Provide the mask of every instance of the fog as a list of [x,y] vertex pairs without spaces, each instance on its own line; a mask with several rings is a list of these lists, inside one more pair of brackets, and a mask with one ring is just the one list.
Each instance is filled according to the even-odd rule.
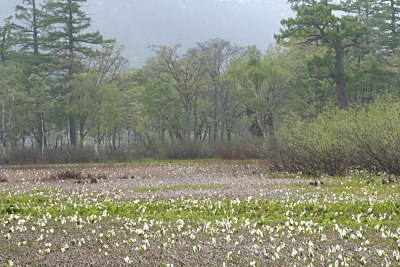
[[[125,47],[125,55],[134,67],[141,66],[151,54],[148,48],[149,45],[172,45],[180,43],[186,48],[193,46],[198,42],[202,42],[217,37],[224,39],[241,46],[255,45],[263,51],[269,44],[275,43],[273,35],[279,32],[280,20],[291,15],[290,8],[285,0],[111,0],[88,0],[84,8],[93,19],[92,30],[98,30],[107,38],[114,38]],[[0,19],[13,14],[14,6],[23,1],[11,0],[0,0]]]

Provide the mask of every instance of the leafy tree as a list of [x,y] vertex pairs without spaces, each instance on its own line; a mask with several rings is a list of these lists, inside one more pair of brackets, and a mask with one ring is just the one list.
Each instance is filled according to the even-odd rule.
[[6,60],[10,60],[12,56],[13,52],[12,48],[15,44],[15,38],[14,33],[16,29],[16,25],[12,22],[13,17],[11,15],[10,17],[6,17],[4,20],[4,24],[1,26],[0,24],[0,62],[4,63]]
[[19,33],[18,38],[18,43],[21,51],[31,53],[36,57],[39,55],[39,51],[43,43],[41,34],[43,34],[42,13],[39,6],[37,0],[23,0],[21,5],[16,5],[16,13],[15,17],[20,23],[18,26]]
[[[123,106],[119,100],[113,96],[116,101],[112,101],[105,97],[112,91],[116,91],[118,95],[117,85],[123,79],[127,66],[127,61],[122,55],[122,47],[118,46],[114,43],[105,46],[103,49],[95,52],[90,59],[86,61],[86,70],[74,75],[70,84],[72,89],[68,96],[72,105],[70,105],[67,113],[72,115],[79,119],[79,142],[82,147],[87,136],[91,136],[96,148],[98,152],[104,139],[104,123],[102,109],[106,105],[110,108],[110,113],[113,113],[114,118],[114,122],[122,118],[126,118],[125,114],[121,111],[120,113],[111,112],[116,108],[112,105]],[[120,90],[119,94],[124,94]]]
[[184,115],[182,117],[179,97],[177,91],[171,86],[158,80],[153,79],[152,69],[148,66],[146,66],[134,72],[134,77],[141,89],[140,100],[143,106],[143,113],[145,117],[145,129],[151,129],[151,127],[157,136],[153,136],[149,131],[144,132],[147,140],[153,142],[157,140],[163,143],[167,141],[166,137],[168,136],[170,140],[179,140],[184,132]]
[[365,26],[368,29],[362,37],[360,37],[359,41],[361,45],[352,48],[358,53],[351,52],[352,56],[356,55],[358,62],[363,58],[363,56],[369,53],[374,53],[379,47],[382,37],[381,29],[379,20],[380,7],[381,5],[380,0],[348,0],[342,2],[337,5],[337,8],[348,15],[356,17],[358,22]]
[[286,111],[295,112],[309,119],[313,119],[324,110],[325,106],[330,102],[336,100],[336,94],[335,83],[331,77],[335,69],[335,63],[333,57],[326,51],[330,48],[322,47],[304,47],[296,44],[291,46],[287,53],[287,67],[293,74],[288,85],[289,89],[286,95],[287,99],[285,109]]
[[43,22],[44,16],[40,2],[36,0],[23,0],[22,4],[15,6],[16,13],[15,17],[17,21],[16,42],[19,49],[19,60],[24,70],[24,74],[21,78],[23,83],[25,93],[27,97],[25,108],[31,111],[28,121],[32,128],[29,132],[32,132],[42,154],[47,147],[46,124],[46,113],[51,105],[52,100],[50,96],[50,90],[46,76],[48,74],[49,58],[46,54],[44,39],[46,30]]
[[103,104],[101,107],[101,122],[105,131],[108,141],[108,146],[110,151],[115,152],[120,148],[122,132],[129,129],[134,126],[137,121],[137,114],[134,107],[137,106],[137,96],[135,93],[134,88],[127,87],[126,89],[117,84],[116,85],[106,86],[102,92]]
[[[79,118],[79,135],[81,146],[83,143],[84,139],[88,133],[87,124],[88,119],[96,108],[91,103],[81,103],[82,99],[86,99],[79,94],[85,94],[85,87],[91,93],[86,101],[91,101],[91,99],[99,99],[95,96],[106,87],[112,87],[115,83],[119,81],[122,76],[127,69],[127,60],[122,56],[123,48],[115,43],[111,43],[106,45],[100,50],[95,51],[95,52],[87,62],[87,72],[86,72],[78,78],[79,84],[74,86],[74,90],[79,92],[77,97],[75,98],[77,103],[73,105],[78,111],[75,115]],[[86,110],[83,113],[82,110]]]
[[111,42],[103,45],[102,49],[95,51],[95,52],[87,63],[88,67],[96,72],[97,74],[96,84],[99,84],[103,82],[111,82],[116,80],[122,76],[128,69],[128,61],[123,55],[124,48],[120,45],[115,42]]
[[204,72],[206,73],[209,80],[208,90],[207,94],[212,104],[210,110],[211,110],[212,126],[212,143],[217,144],[218,128],[220,128],[220,139],[223,143],[226,130],[226,124],[231,86],[223,77],[228,71],[231,64],[243,51],[243,49],[237,46],[231,45],[230,42],[217,38],[215,39],[211,39],[203,43],[198,43],[196,49],[197,56],[202,63]]
[[186,138],[189,142],[192,129],[192,122],[193,108],[196,96],[199,90],[202,79],[201,63],[191,51],[188,51],[185,55],[180,55],[177,51],[180,45],[177,45],[172,47],[166,46],[153,46],[152,49],[157,55],[156,60],[153,61],[151,65],[154,73],[156,74],[156,78],[169,85],[176,90],[185,113],[185,132]]
[[[49,28],[46,39],[46,49],[50,51],[54,57],[59,58],[58,68],[61,70],[66,70],[66,83],[70,82],[74,74],[78,73],[79,68],[82,66],[81,62],[83,58],[88,57],[93,54],[93,48],[87,45],[98,45],[106,43],[98,31],[93,33],[87,32],[91,25],[91,20],[82,9],[82,4],[88,0],[47,0],[44,6],[44,17],[43,22],[45,27]],[[70,141],[72,145],[77,145],[77,131],[76,118],[73,114],[69,114],[69,129]],[[63,94],[66,95],[70,93],[72,88],[67,85],[66,90]],[[74,101],[74,98],[69,98],[70,101]],[[69,106],[74,104],[69,101]]]
[[348,108],[348,101],[346,92],[345,69],[345,64],[344,55],[345,51],[352,47],[360,46],[360,40],[368,31],[367,27],[358,21],[356,17],[348,15],[336,16],[335,11],[339,10],[338,6],[333,4],[326,0],[320,1],[311,1],[307,0],[303,1],[292,0],[288,1],[292,4],[292,9],[295,13],[297,17],[281,20],[284,27],[281,31],[280,35],[275,36],[280,41],[294,39],[305,45],[325,46],[329,48],[328,53],[332,52],[335,64],[335,69],[331,76],[335,82],[337,101],[340,108]]
[[237,65],[232,74],[237,78],[238,87],[240,96],[250,122],[250,131],[253,136],[264,136],[267,134],[274,135],[274,123],[277,110],[282,105],[290,78],[290,74],[283,64],[283,52],[276,48],[269,48],[264,57],[258,49],[254,46],[249,48],[248,55],[242,59],[242,62]]
[[381,0],[378,7],[378,11],[376,15],[380,31],[386,33],[381,39],[381,43],[387,50],[391,54],[395,53],[397,48],[400,44],[400,1],[398,0]]
[[351,96],[355,105],[366,105],[375,101],[376,97],[384,92],[397,92],[398,90],[395,84],[396,83],[395,74],[392,70],[385,65],[381,63],[378,56],[371,53],[366,55],[356,64],[349,65],[347,76],[348,77],[349,85],[352,89]]
[[33,133],[39,149],[42,155],[47,147],[47,133],[46,116],[48,111],[52,104],[50,89],[45,79],[37,75],[33,74],[28,78],[28,82],[24,84],[28,85],[26,90],[27,104],[28,104],[27,109],[31,111],[30,113],[32,117],[30,124],[32,128],[31,130]]
[[1,123],[1,131],[0,138],[2,150],[2,158],[5,159],[9,156],[9,152],[11,148],[11,143],[10,141],[13,136],[15,136],[16,131],[11,131],[16,128],[14,127],[16,119],[20,119],[15,115],[15,110],[18,100],[24,99],[21,88],[21,83],[18,77],[22,76],[21,69],[17,64],[10,64],[4,65],[0,64],[0,87]]

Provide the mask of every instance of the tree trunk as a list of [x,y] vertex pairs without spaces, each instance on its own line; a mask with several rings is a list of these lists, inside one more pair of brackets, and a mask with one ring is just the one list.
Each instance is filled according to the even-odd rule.
[[217,118],[218,112],[218,91],[216,86],[215,84],[213,85],[214,89],[213,110],[213,132],[212,141],[215,148],[217,144],[218,126],[218,116]]
[[274,118],[273,111],[269,111],[266,118],[266,123],[268,130],[268,132],[269,136],[273,136],[274,134]]
[[190,142],[191,128],[191,118],[192,108],[192,104],[188,101],[185,106],[185,113],[186,131],[186,138],[188,142]]
[[1,136],[2,140],[1,139],[2,145],[2,154],[3,158],[6,158],[7,156],[7,148],[9,144],[8,139],[9,132],[8,134],[8,132],[11,127],[12,114],[14,106],[14,102],[15,100],[14,95],[12,95],[10,107],[8,116],[8,120],[6,123],[6,104],[4,103],[2,103],[2,132]]
[[197,97],[196,95],[194,102],[194,111],[193,109],[194,117],[194,132],[193,130],[194,134],[195,142],[197,142],[198,138],[197,131],[198,133],[198,124],[197,107]]
[[[397,17],[398,15],[396,11],[395,0],[390,0],[390,5],[391,9],[390,14],[391,12],[390,24],[391,30],[390,28],[391,34],[391,40],[392,38],[390,45],[393,50],[392,52],[396,52],[394,51],[395,49],[397,44],[398,43],[394,41],[393,38],[396,38],[397,34]],[[396,43],[393,43],[394,42]]]
[[221,117],[221,122],[220,137],[220,141],[222,145],[224,143],[225,129],[225,108],[226,107],[222,106]]
[[[38,34],[37,15],[36,0],[33,0],[32,3],[33,21],[32,25],[33,37],[33,52],[35,56],[39,55],[39,49]],[[36,59],[35,62],[36,64]]]
[[347,109],[348,107],[348,101],[346,96],[345,79],[345,71],[343,55],[343,51],[341,43],[340,42],[336,44],[335,45],[335,59],[336,69],[335,78],[336,88],[337,100],[338,104],[341,109]]
[[2,152],[2,157],[5,158],[6,158],[6,148],[7,142],[6,138],[7,138],[6,130],[5,119],[6,106],[3,102],[2,105],[2,132],[1,136]]
[[227,128],[227,143],[229,144],[231,143],[232,135],[232,129],[229,125]]
[[100,159],[100,149],[102,141],[102,139],[100,131],[101,130],[100,123],[97,123],[97,135],[95,139],[95,150],[96,158],[99,159]]
[[45,150],[47,146],[47,141],[46,134],[45,123],[44,116],[43,112],[40,112],[39,116],[40,120],[40,128],[39,132],[40,136],[40,144],[41,154],[43,155]]
[[225,91],[223,100],[221,104],[221,122],[220,139],[221,143],[224,143],[225,130],[226,126],[226,116],[227,106],[228,102],[229,102],[227,89],[225,87]]
[[117,151],[116,141],[117,137],[117,128],[115,125],[113,130],[112,137],[112,151],[115,152]]
[[80,118],[79,123],[79,135],[80,141],[79,139],[80,145],[83,148],[85,138],[87,134],[86,129],[85,131],[86,122],[86,118]]
[[[68,40],[68,76],[70,82],[71,80],[74,72],[73,67],[74,55],[74,51],[73,20],[73,14],[71,8],[72,3],[71,0],[68,0],[68,5],[69,9],[68,16],[69,14],[68,21],[68,35],[69,33]],[[70,126],[70,141],[72,146],[78,145],[77,144],[76,118],[72,115],[69,116]],[[70,105],[72,104],[71,102]]]
[[77,139],[76,124],[76,120],[74,116],[70,115],[69,118],[69,125],[70,123],[69,131],[70,143],[73,147],[74,146],[77,144]]
[[2,52],[0,56],[1,56],[1,62],[5,62],[6,58],[5,57],[5,44],[7,36],[7,31],[5,28],[2,33],[2,38],[1,45],[0,47]]
[[250,108],[246,108],[246,113],[249,120],[250,121],[249,130],[252,136],[257,137],[261,137],[263,136],[263,132],[262,128],[261,128],[257,118],[254,115],[254,111]]

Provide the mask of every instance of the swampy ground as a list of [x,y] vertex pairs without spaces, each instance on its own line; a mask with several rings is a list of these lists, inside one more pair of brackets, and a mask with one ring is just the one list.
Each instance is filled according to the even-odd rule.
[[400,266],[400,181],[386,175],[376,176],[360,171],[355,171],[345,177],[333,177],[323,176],[317,179],[299,174],[277,173],[268,171],[268,166],[262,161],[234,161],[205,160],[201,161],[147,161],[124,164],[113,164],[26,166],[3,166],[0,170],[0,248],[0,266],[216,266]]

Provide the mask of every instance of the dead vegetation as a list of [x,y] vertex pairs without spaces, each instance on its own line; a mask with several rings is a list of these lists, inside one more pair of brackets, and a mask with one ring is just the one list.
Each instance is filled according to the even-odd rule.
[[53,173],[50,177],[51,180],[77,180],[82,179],[83,176],[81,172],[76,170],[63,170],[65,171],[58,172],[54,174]]
[[99,181],[108,179],[107,175],[105,174],[95,174],[89,173],[85,175],[80,171],[76,170],[71,170],[67,169],[69,170],[64,170],[60,172],[55,173],[50,175],[50,180],[57,181],[75,180],[76,185],[77,184],[94,184],[99,182]]
[[120,176],[119,179],[124,180],[133,179],[136,177],[133,175],[128,175],[127,174]]

